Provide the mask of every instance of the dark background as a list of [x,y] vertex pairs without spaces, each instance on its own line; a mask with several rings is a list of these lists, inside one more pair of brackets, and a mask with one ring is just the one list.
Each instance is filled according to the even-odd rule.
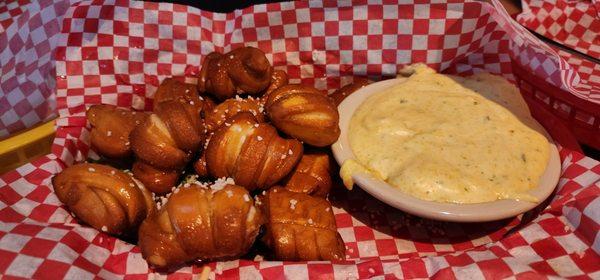
[[176,0],[170,1],[150,1],[153,2],[168,2],[173,3],[182,4],[195,7],[203,10],[215,12],[224,13],[230,12],[236,9],[240,9],[245,8],[252,5],[266,3],[283,2],[283,0],[272,0],[270,1],[266,0],[262,1],[252,0],[247,1],[239,0],[216,0],[208,1]]

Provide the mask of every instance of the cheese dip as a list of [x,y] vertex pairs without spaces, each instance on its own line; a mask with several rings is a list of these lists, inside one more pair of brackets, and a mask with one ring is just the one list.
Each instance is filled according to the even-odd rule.
[[417,198],[430,201],[458,203],[476,203],[494,201],[500,199],[515,199],[535,202],[536,198],[526,193],[537,186],[549,160],[549,143],[537,124],[531,117],[526,105],[515,87],[502,78],[488,74],[481,74],[467,78],[455,77],[439,74],[425,65],[415,65],[410,68],[414,73],[404,82],[366,99],[354,113],[349,126],[348,137],[355,159],[343,163],[340,173],[346,187],[351,188],[353,183],[352,174],[366,173],[385,181],[389,184]]

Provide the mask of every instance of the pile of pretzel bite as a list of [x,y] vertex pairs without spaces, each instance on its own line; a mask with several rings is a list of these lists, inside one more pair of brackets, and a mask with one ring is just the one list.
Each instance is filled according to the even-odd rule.
[[337,231],[331,204],[327,199],[331,186],[335,167],[326,148],[337,140],[340,132],[337,106],[345,97],[366,84],[366,79],[347,86],[329,95],[310,86],[299,84],[289,84],[285,71],[274,70],[262,50],[244,46],[224,54],[213,52],[204,58],[196,86],[168,78],[162,82],[154,95],[152,112],[137,112],[110,105],[94,105],[87,110],[87,118],[91,127],[90,140],[92,149],[103,158],[103,163],[81,163],[68,167],[52,178],[54,189],[60,201],[82,222],[111,235],[137,238],[143,257],[154,267],[171,268],[196,260],[202,261],[235,259],[246,254],[256,241],[269,247],[269,258],[276,260],[343,260],[345,256],[344,242]]

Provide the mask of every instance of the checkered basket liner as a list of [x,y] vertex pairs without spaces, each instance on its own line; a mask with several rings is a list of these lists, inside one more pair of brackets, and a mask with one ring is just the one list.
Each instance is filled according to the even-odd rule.
[[[55,63],[51,56],[56,47],[58,34],[62,26],[64,16],[68,8],[82,0],[7,0],[0,3],[0,139],[56,116],[55,73]],[[415,27],[396,24],[393,18],[374,18],[382,22],[374,27],[398,31],[396,46],[405,52],[398,54],[404,57],[396,59],[392,57],[396,52],[389,48],[395,44],[383,36],[379,41],[367,42],[374,44],[389,42],[381,63],[393,64],[396,60],[405,63],[409,54],[420,60],[428,60],[432,64],[440,63],[441,68],[450,67],[449,61],[456,62],[460,59],[452,59],[453,54],[461,57],[472,54],[472,50],[458,48],[455,29],[460,30],[461,26],[451,26],[454,13],[451,9],[447,18],[430,18],[425,14],[418,14],[425,9],[437,9],[446,1],[415,1],[415,7],[412,2],[403,1],[400,10],[394,1],[379,1],[367,2],[363,0],[351,4],[368,4],[372,6],[383,4],[394,8],[385,14],[396,13],[400,19],[414,19]],[[521,63],[552,84],[590,102],[600,103],[600,87],[588,79],[580,78],[578,71],[560,59],[557,53],[541,47],[538,41],[530,37],[507,19],[497,19],[504,12],[497,1],[493,1],[495,8],[488,6],[484,7],[498,22],[510,31],[505,33],[511,37],[513,57],[518,56]],[[579,19],[582,23],[571,28],[583,34],[597,34],[598,24],[587,24],[593,12],[593,4],[583,13],[574,11],[568,22]],[[344,38],[333,43],[349,46],[346,32],[355,33],[350,27],[357,21],[372,20],[373,16],[369,15],[353,15],[337,23],[342,23],[341,33],[336,35]],[[210,45],[217,47],[226,47],[226,42],[230,45],[236,45],[235,41],[226,41],[225,36],[232,36],[235,27],[230,25],[226,31],[224,26],[206,31],[217,36],[219,41],[213,41]],[[330,8],[350,6],[348,2],[316,4],[311,2],[311,6],[327,6],[322,14],[328,16]],[[445,44],[442,49],[454,49],[443,53],[447,57],[440,57],[442,53],[440,49],[430,49],[424,43],[425,37],[428,43]],[[226,21],[227,17],[239,17],[238,12],[217,16],[218,20],[210,19],[210,24]],[[328,24],[327,30],[331,31],[334,24],[330,20],[320,19],[314,22],[318,25]],[[533,22],[540,26],[539,19],[530,16],[526,18],[525,13],[521,17],[523,23]],[[597,36],[591,43],[583,44],[593,51],[599,45]],[[325,32],[325,26],[317,26],[313,29],[312,24],[307,30]],[[262,36],[266,29],[261,25],[253,36]],[[290,31],[288,22],[281,22],[278,27]],[[395,67],[383,65],[381,70],[387,73]],[[361,72],[368,70],[377,75],[377,68],[357,69]],[[538,3],[540,14],[549,14],[542,8],[547,6]],[[450,1],[449,7],[461,5],[460,1]],[[306,42],[294,42],[297,47],[306,45]],[[360,54],[367,59],[379,56],[371,52],[371,57]],[[441,37],[448,38],[446,42],[435,42]],[[364,36],[358,39],[360,45],[366,40]],[[259,43],[264,39],[255,37],[254,42]],[[362,35],[366,35],[364,27],[360,25]],[[581,32],[587,26],[592,32]],[[533,0],[530,11],[536,10]],[[565,5],[573,5],[574,1],[567,1]],[[574,5],[577,9],[586,3]],[[298,23],[308,24],[300,18]],[[372,8],[364,13],[370,13],[376,8]],[[423,21],[428,21],[427,25],[420,25]],[[381,35],[381,33],[369,33],[369,35]],[[404,40],[408,35],[410,40]],[[552,13],[556,15],[556,8]],[[389,32],[388,36],[395,35]],[[327,39],[332,40],[328,34]]]
[[[399,4],[395,2],[295,2],[258,5],[226,14],[212,13],[178,5],[114,0],[77,2],[65,14],[56,52],[56,106],[58,110],[57,135],[50,154],[0,177],[0,273],[7,278],[87,279],[92,278],[118,279],[191,278],[203,269],[199,264],[185,266],[169,273],[152,270],[142,258],[138,247],[80,224],[68,213],[53,193],[50,178],[66,166],[96,156],[89,148],[89,133],[84,114],[87,106],[100,103],[114,104],[138,110],[151,110],[153,94],[162,79],[173,76],[194,84],[202,57],[212,51],[227,51],[242,45],[256,46],[264,50],[275,67],[286,71],[293,82],[309,84],[332,91],[356,76],[368,76],[375,79],[395,75],[400,66],[421,61],[446,73],[463,74],[486,71],[502,75],[513,81],[511,59],[520,59],[515,48],[533,54],[546,50],[526,34],[510,34],[516,30],[497,7],[479,2]],[[203,264],[212,267],[211,278],[275,279],[286,278],[295,279],[498,278],[529,279],[563,277],[600,278],[600,162],[561,147],[562,175],[555,195],[539,207],[516,218],[486,223],[465,224],[430,221],[411,216],[387,206],[358,189],[349,192],[338,187],[331,196],[338,229],[346,245],[346,262],[293,262],[241,260]],[[569,72],[571,68],[555,66],[555,70],[541,77],[562,84],[559,72]],[[546,71],[553,61],[567,65],[563,60],[556,58],[535,67],[533,71]]]
[[517,16],[517,21],[530,29],[552,40],[595,58],[600,58],[600,1],[596,0],[522,0],[523,8],[523,12]]
[[22,14],[24,9],[25,9],[26,5],[30,3],[30,0],[11,0],[7,1],[0,2],[0,32],[4,32],[5,29],[12,24],[17,17]]
[[[593,58],[600,59],[600,1],[594,0],[575,1],[559,0],[524,0],[523,5],[523,12],[517,16],[517,21],[527,28],[555,42]],[[592,61],[557,48],[551,47],[555,53],[565,60],[567,64],[573,67],[578,76],[572,79],[578,79],[577,91],[586,92],[587,99],[598,104],[600,99],[600,74],[598,70],[600,65]]]
[[63,17],[74,1],[64,0],[57,1],[47,0],[5,0],[0,2],[0,139],[4,138],[11,134],[33,126],[41,122],[56,116],[55,91],[55,65],[52,54],[56,47]]

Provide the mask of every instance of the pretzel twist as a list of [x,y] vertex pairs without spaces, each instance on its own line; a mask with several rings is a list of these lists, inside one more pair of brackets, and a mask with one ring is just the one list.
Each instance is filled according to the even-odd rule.
[[297,163],[303,152],[302,144],[294,139],[286,139],[279,136],[275,128],[265,123],[259,123],[250,113],[242,112],[230,119],[213,134],[205,152],[206,167],[209,174],[216,178],[225,177],[232,177],[237,184],[245,187],[250,190],[267,188],[277,183],[289,173]]
[[285,188],[291,191],[326,198],[332,186],[331,171],[331,160],[328,154],[324,153],[307,153],[305,152],[297,165],[291,173],[285,184]]
[[336,107],[331,100],[322,92],[310,86],[295,84],[290,84],[281,87],[274,91],[270,94],[265,106],[268,115],[275,127],[290,136],[313,146],[322,147],[333,144],[338,138],[340,133],[339,124],[339,115]]
[[269,86],[273,69],[265,55],[261,50],[251,47],[245,47],[236,49],[225,54],[220,54],[215,52],[208,54],[204,61],[199,75],[198,90],[202,93],[206,92],[221,100],[223,100],[233,97],[237,94],[245,94],[256,95],[262,92]]
[[139,244],[144,258],[152,265],[159,267],[169,267],[197,259],[206,260],[232,259],[240,256],[247,252],[253,243],[264,220],[260,210],[254,206],[254,201],[247,191],[242,187],[234,185],[226,185],[220,190],[214,190],[203,188],[198,185],[193,185],[189,187],[181,187],[171,195],[168,201],[157,214],[151,216],[144,221],[139,230]]
[[320,260],[343,260],[345,256],[345,249],[343,240],[337,230],[336,224],[331,205],[327,200],[301,193],[292,192],[279,187],[273,187],[264,196],[260,197],[260,206],[267,219],[266,232],[262,240],[273,250],[276,259],[285,261]]
[[241,112],[249,112],[255,117],[258,122],[265,122],[265,117],[264,110],[258,99],[250,98],[243,99],[239,98],[234,99],[228,99],[214,107],[212,111],[206,112],[205,122],[207,130],[209,133],[215,130],[230,118]]
[[[204,140],[206,131],[201,116],[201,111],[205,107],[197,94],[194,86],[177,82],[173,80],[166,80],[159,88],[155,96],[154,112],[148,119],[134,129],[130,136],[132,148],[138,160],[145,164],[137,164],[133,174],[144,183],[151,191],[161,194],[168,192],[173,186],[175,175],[190,161],[193,154],[199,150]],[[163,180],[154,180],[158,176]]]
[[288,84],[288,78],[287,73],[281,70],[274,70],[271,78],[271,82],[269,86],[265,91],[263,95],[260,100],[262,104],[265,104],[268,99],[268,98],[272,92],[279,88]]
[[69,210],[75,214],[77,218],[97,229],[115,235],[130,234],[135,231],[144,218],[154,212],[154,205],[150,193],[140,184],[127,174],[115,168],[101,164],[81,163],[67,168],[52,178],[53,188],[60,201],[66,205]]
[[130,111],[111,105],[100,104],[91,106],[86,112],[86,116],[92,127],[90,134],[90,143],[93,149],[100,155],[110,159],[121,160],[131,158],[132,154],[129,138],[131,131],[148,117],[148,113]]
[[340,106],[339,105],[344,99],[352,94],[361,88],[367,86],[370,82],[371,81],[366,78],[360,77],[355,77],[353,82],[344,86],[333,92],[330,96],[336,106]]

